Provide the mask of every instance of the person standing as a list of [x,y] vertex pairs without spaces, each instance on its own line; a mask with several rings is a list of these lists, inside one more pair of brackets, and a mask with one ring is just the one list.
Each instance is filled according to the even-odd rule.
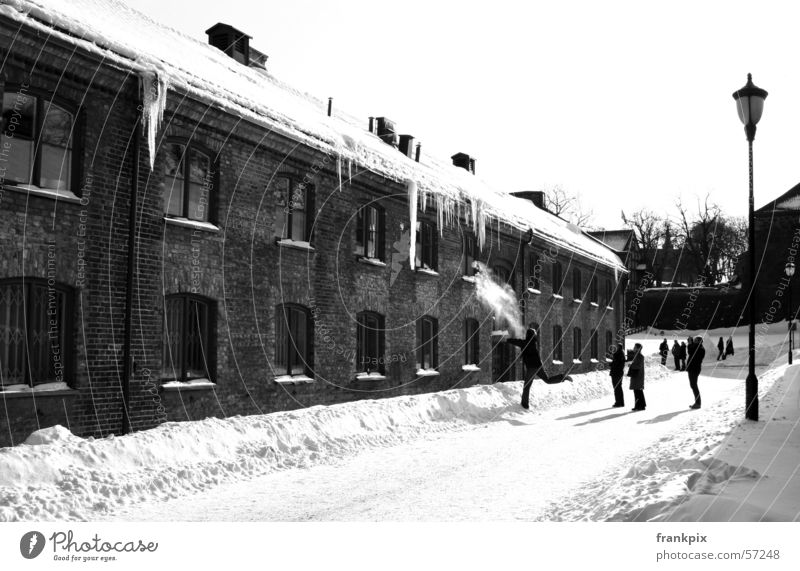
[[562,374],[550,376],[546,374],[540,357],[537,324],[534,322],[529,325],[525,339],[507,339],[506,343],[514,345],[520,348],[524,367],[524,382],[521,400],[521,406],[527,410],[529,407],[529,396],[533,380],[537,376],[543,380],[546,384],[555,384],[567,381],[573,382],[571,378]]
[[676,371],[680,371],[680,347],[677,340],[675,340],[673,346],[671,350],[673,357]]
[[705,351],[702,345],[703,340],[701,336],[697,336],[693,345],[693,349],[689,351],[689,355],[687,363],[687,371],[689,379],[690,387],[693,393],[695,399],[694,403],[689,407],[692,409],[701,409],[701,398],[698,383],[698,378],[701,371],[703,359],[705,355]]
[[666,366],[667,357],[669,353],[669,345],[665,337],[659,347],[659,351],[661,356],[661,364]]
[[646,404],[644,394],[644,380],[645,376],[644,365],[644,356],[641,354],[642,346],[639,342],[634,345],[634,352],[631,364],[630,364],[627,375],[630,379],[630,388],[634,394],[634,406],[631,411],[640,411],[645,410]]
[[686,365],[687,351],[687,347],[685,342],[681,342],[680,351],[680,370],[685,372]]
[[622,386],[622,379],[624,375],[625,360],[624,347],[622,343],[618,343],[613,352],[612,361],[610,368],[610,372],[615,400],[613,407],[615,408],[624,406],[624,394]]
[[726,356],[728,355],[733,356],[734,354],[734,349],[732,340],[732,336],[728,338],[725,352]]
[[721,360],[725,360],[726,355],[725,354],[725,344],[722,337],[720,335],[719,340],[717,346],[718,350],[718,354],[717,361]]

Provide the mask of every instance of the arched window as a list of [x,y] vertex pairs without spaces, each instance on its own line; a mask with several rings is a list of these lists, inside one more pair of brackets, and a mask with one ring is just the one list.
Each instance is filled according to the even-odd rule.
[[572,272],[572,279],[573,299],[582,299],[583,294],[582,287],[581,272],[579,268],[575,267]]
[[355,246],[354,251],[356,255],[365,258],[375,260],[385,261],[385,214],[383,209],[374,205],[365,205],[360,208],[356,215],[356,227]]
[[162,379],[179,381],[183,382],[201,378],[213,380],[215,375],[215,346],[214,341],[215,325],[215,303],[207,298],[187,293],[165,295],[165,310],[162,375]]
[[378,372],[385,375],[385,317],[375,312],[365,311],[357,314],[357,345],[356,366],[357,372]]
[[191,143],[168,141],[165,145],[165,212],[168,216],[206,222],[212,220],[211,211],[212,194],[217,191],[214,187],[214,171],[210,153]]
[[581,360],[582,346],[582,334],[581,329],[577,327],[573,329],[573,359],[577,360]]
[[417,321],[417,369],[432,370],[438,368],[438,322],[435,318],[428,316],[422,316]]
[[554,295],[561,295],[562,293],[563,278],[562,269],[560,262],[554,261],[552,265],[552,289]]
[[311,243],[313,223],[315,213],[314,202],[314,186],[285,175],[275,177],[273,184],[276,201],[275,218],[275,235],[277,240],[287,240],[295,242]]
[[276,347],[275,351],[276,371],[277,375],[304,375],[313,378],[313,322],[309,309],[303,306],[292,304],[282,304],[277,306],[275,319],[276,327]]
[[563,331],[560,325],[555,325],[553,328],[553,342],[554,346],[553,351],[553,360],[559,361],[563,361]]
[[464,365],[478,365],[480,357],[479,350],[479,324],[477,320],[472,318],[469,318],[464,321],[464,338],[465,356]]
[[18,86],[6,84],[3,89],[2,104],[2,124],[0,128],[0,146],[3,150],[5,172],[3,176],[5,184],[29,185],[37,188],[68,191],[78,187],[74,182],[76,173],[80,166],[80,153],[76,151],[77,130],[76,109],[69,109],[68,105],[54,102],[51,95]]
[[72,314],[72,290],[66,285],[38,278],[0,279],[0,386],[25,385],[31,387],[46,383],[61,382],[70,383],[69,374],[71,369],[72,345],[71,327],[74,322]]

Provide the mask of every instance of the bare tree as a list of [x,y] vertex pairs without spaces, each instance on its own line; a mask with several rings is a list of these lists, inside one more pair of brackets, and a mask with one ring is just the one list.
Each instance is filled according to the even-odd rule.
[[664,264],[663,256],[659,257],[659,250],[664,242],[664,238],[671,230],[670,223],[648,209],[640,209],[627,216],[623,210],[622,215],[623,222],[633,230],[639,252],[642,257],[641,261],[645,266],[645,270],[653,276],[653,281],[658,285],[662,284]]
[[582,228],[592,225],[593,211],[586,211],[582,208],[579,194],[569,192],[559,185],[556,185],[551,188],[544,191],[545,201],[545,206],[548,211]]

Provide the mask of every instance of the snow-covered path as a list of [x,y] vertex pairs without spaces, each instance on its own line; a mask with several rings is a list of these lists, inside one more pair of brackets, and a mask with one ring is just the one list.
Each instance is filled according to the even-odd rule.
[[[628,519],[661,498],[668,502],[686,491],[684,472],[703,470],[699,458],[721,440],[741,413],[743,394],[741,380],[700,377],[704,409],[690,412],[691,393],[685,373],[674,373],[668,378],[646,386],[647,411],[631,413],[632,393],[626,390],[626,409],[609,408],[614,398],[607,396],[541,412],[508,411],[493,422],[390,447],[373,448],[328,464],[279,471],[248,481],[226,484],[192,495],[165,501],[153,501],[132,505],[108,516],[119,520],[282,521],[331,520],[392,521],[468,521],[562,519],[562,505],[573,511],[567,519],[576,518],[569,496],[577,490],[596,489],[599,493],[613,486],[621,473],[639,470],[628,489],[576,516],[580,519]],[[660,458],[675,461],[665,472],[653,463],[651,452],[661,443]],[[559,390],[537,383],[534,390]]]

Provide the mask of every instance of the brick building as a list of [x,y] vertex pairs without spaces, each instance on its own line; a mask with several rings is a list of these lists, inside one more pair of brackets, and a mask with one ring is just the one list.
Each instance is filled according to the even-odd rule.
[[0,6],[0,89],[3,95],[0,190],[0,444],[16,444],[37,428],[61,423],[80,435],[104,436],[153,427],[164,421],[263,413],[361,399],[419,393],[521,378],[516,352],[492,334],[503,327],[477,299],[473,261],[483,262],[515,291],[524,319],[541,323],[543,356],[550,372],[585,371],[602,365],[607,345],[617,340],[622,321],[620,280],[626,269],[611,249],[525,199],[492,189],[475,175],[475,159],[459,152],[446,162],[427,156],[385,118],[353,119],[273,79],[264,68],[266,56],[249,46],[250,36],[221,23],[208,30],[208,46],[175,32],[111,0],[23,2]]

